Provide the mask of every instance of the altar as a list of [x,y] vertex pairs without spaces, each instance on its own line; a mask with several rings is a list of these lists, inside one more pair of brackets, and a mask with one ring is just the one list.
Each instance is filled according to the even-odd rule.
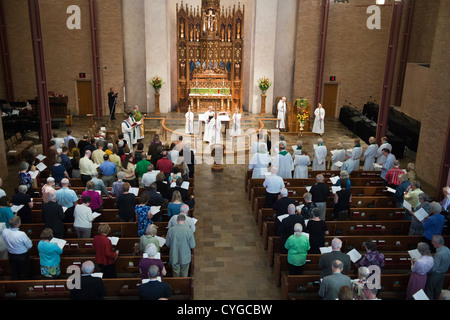
[[242,112],[242,78],[244,14],[245,7],[241,8],[241,4],[232,8],[226,9],[220,6],[220,0],[202,0],[202,7],[193,8],[183,4],[177,7],[177,42],[178,52],[177,59],[179,63],[178,74],[178,112],[186,112],[189,106],[193,112],[201,113],[206,111],[211,105],[216,111],[232,113],[236,107]]

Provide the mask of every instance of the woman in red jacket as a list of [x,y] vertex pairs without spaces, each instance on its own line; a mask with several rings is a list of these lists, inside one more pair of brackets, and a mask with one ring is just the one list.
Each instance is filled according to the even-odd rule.
[[119,251],[114,251],[113,246],[111,240],[106,236],[111,230],[108,224],[100,224],[98,228],[98,234],[94,236],[93,241],[93,245],[95,249],[96,253],[95,260],[98,265],[100,270],[103,274],[103,278],[116,278],[116,274],[115,261],[118,257]]

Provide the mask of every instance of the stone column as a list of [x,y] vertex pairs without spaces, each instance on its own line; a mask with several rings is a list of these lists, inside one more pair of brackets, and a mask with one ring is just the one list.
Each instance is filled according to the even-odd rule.
[[[169,11],[168,13],[168,4],[166,0],[153,0],[151,1],[145,1],[144,5],[145,15],[145,35],[146,57],[146,75],[147,109],[150,113],[155,111],[155,93],[154,89],[149,83],[153,77],[157,75],[162,78],[165,83],[160,90],[160,99],[161,113],[166,113],[170,112],[171,100],[171,94],[170,53],[170,27],[168,23]],[[173,16],[174,13],[170,12]]]
[[[278,0],[259,0],[255,2],[254,13],[254,35],[253,50],[251,60],[249,83],[249,91],[250,101],[249,112],[256,114],[260,112],[261,94],[258,84],[258,79],[265,77],[269,78],[273,83],[275,75],[275,57],[276,35],[276,28],[273,27],[277,25],[277,14]],[[268,102],[272,103],[274,95],[273,91],[274,87],[273,84],[266,93]],[[250,22],[246,21],[247,25]],[[271,110],[271,105],[268,109]]]

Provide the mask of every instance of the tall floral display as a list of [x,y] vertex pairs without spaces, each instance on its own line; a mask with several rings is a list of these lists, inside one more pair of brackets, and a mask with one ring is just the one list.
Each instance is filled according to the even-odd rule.
[[305,126],[310,119],[310,114],[308,110],[308,101],[307,99],[299,98],[301,99],[297,99],[296,103],[297,107],[297,119],[299,123],[300,129],[300,135],[302,136],[305,129]]
[[269,78],[265,77],[258,79],[259,87],[262,91],[263,94],[265,94],[270,87],[272,83],[271,82]]

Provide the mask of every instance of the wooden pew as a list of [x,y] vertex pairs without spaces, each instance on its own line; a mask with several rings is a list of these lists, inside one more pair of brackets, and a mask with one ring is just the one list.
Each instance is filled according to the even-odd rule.
[[[406,252],[401,252],[391,253],[387,253],[383,253],[385,257],[385,266],[383,272],[395,273],[404,272],[411,269],[410,255]],[[273,264],[274,280],[276,285],[280,286],[281,282],[281,278],[282,274],[287,273],[288,269],[287,254],[282,254],[278,252],[274,256],[274,266]],[[308,254],[306,258],[306,263],[304,266],[304,272],[310,274],[320,274],[320,271],[318,267],[318,263],[321,256],[320,254]],[[357,270],[352,270],[351,275],[357,275]],[[360,253],[364,255],[362,251]]]
[[[116,270],[117,274],[122,278],[133,277],[140,277],[139,267],[139,263],[143,255],[122,255],[120,252],[119,255],[115,262]],[[61,278],[67,278],[66,270],[69,266],[74,265],[81,267],[81,264],[86,261],[91,260],[96,266],[95,272],[99,272],[99,268],[95,261],[95,255],[90,256],[84,256],[80,257],[76,256],[61,256],[60,268],[61,270]],[[6,279],[11,275],[11,269],[9,261],[5,259],[0,259],[0,276]],[[40,278],[40,261],[39,257],[31,258],[32,277]],[[164,263],[167,273],[166,277],[173,277],[172,272],[172,268],[169,262],[169,255],[167,251],[163,254],[161,254],[161,259]],[[193,277],[194,267],[194,257],[192,254],[191,260],[191,264],[189,269],[190,273],[189,277]]]
[[[109,236],[130,237],[137,237],[138,233],[138,227],[136,222],[107,222],[111,229]],[[20,226],[20,230],[24,231],[30,239],[40,239],[40,235],[45,226],[44,224],[39,223],[37,224],[23,224]],[[73,223],[64,223],[64,238],[76,238],[77,236]],[[158,227],[158,235],[165,235],[168,222],[154,222]],[[98,227],[102,222],[92,222],[92,235],[96,235]]]
[[[67,286],[66,280],[24,280],[20,281],[0,281],[0,299],[7,299],[6,294],[12,298],[17,300],[40,299],[50,299],[65,300],[69,298],[70,291]],[[138,287],[142,281],[140,278],[117,278],[115,279],[102,279],[105,285],[107,298],[131,298],[138,299]],[[172,296],[169,300],[194,300],[194,283],[192,277],[180,278],[170,277],[166,277],[162,280],[168,283],[172,289]],[[43,291],[40,291],[39,286],[43,288]]]
[[[318,294],[320,286],[320,275],[308,275],[294,276],[286,274],[283,274],[281,282],[281,300],[322,299]],[[410,276],[409,272],[404,274],[381,274],[381,288],[378,293],[377,297],[383,300],[391,300],[393,299],[398,300],[406,298],[406,290]],[[450,273],[447,272],[444,283],[444,288],[448,287],[450,283]],[[355,278],[354,276],[350,278]]]
[[[381,171],[355,171],[350,174],[350,179],[357,178],[373,178],[380,177]],[[327,170],[323,171],[319,171],[311,170],[311,167],[309,167],[308,174],[308,178],[314,178],[319,174],[323,174],[325,178],[325,179],[329,179],[331,177],[340,175],[340,171]],[[245,175],[244,184],[244,186],[247,193],[248,191],[248,181],[252,179],[252,170],[247,170]]]
[[[118,209],[114,208],[115,209],[103,209],[100,216],[94,221],[99,222],[106,222],[104,223],[113,222],[120,222],[120,219],[118,213]],[[31,212],[32,218],[32,222],[35,223],[43,223],[42,215],[42,211],[40,210],[34,210],[34,208]],[[162,216],[163,222],[167,222],[171,219],[167,215],[167,208],[165,208],[161,207]],[[189,210],[188,214],[190,217],[194,217],[194,210],[193,208]]]
[[[422,236],[394,235],[350,235],[346,236],[337,236],[342,242],[342,252],[346,253],[353,249],[363,252],[365,252],[364,244],[369,241],[376,242],[378,251],[384,254],[390,252],[404,252],[417,248],[417,244],[422,241]],[[280,253],[280,237],[275,236],[271,236],[268,240],[267,248],[268,252],[268,262],[269,266],[273,266],[274,257],[275,253]],[[325,246],[331,246],[332,239],[336,236],[325,236]],[[445,242],[450,241],[450,236],[443,236]]]
[[[389,220],[400,220],[404,219],[404,209],[394,208],[351,208],[349,218],[353,221],[366,221]],[[257,220],[257,224],[259,233],[262,234],[263,221],[273,221],[274,219],[275,211],[270,208],[262,208],[258,210]],[[333,212],[333,208],[326,208],[326,221],[331,221],[334,219]]]

